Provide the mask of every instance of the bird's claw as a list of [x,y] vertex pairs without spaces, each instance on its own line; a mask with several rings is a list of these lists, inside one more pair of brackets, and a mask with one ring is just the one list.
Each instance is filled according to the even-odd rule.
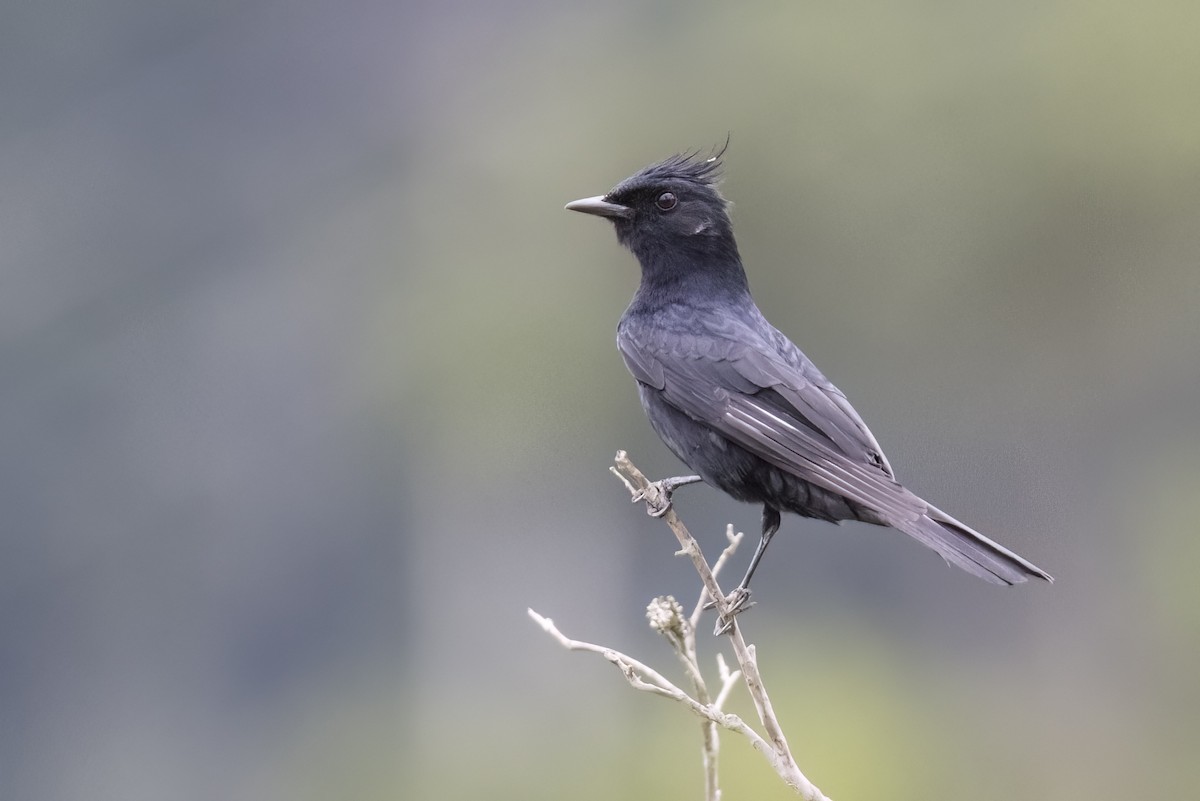
[[673,492],[681,486],[698,482],[702,480],[699,476],[682,476],[664,479],[650,484],[646,489],[637,491],[632,497],[632,502],[645,501],[648,515],[657,518],[663,517],[671,507],[671,499]]
[[[719,618],[713,633],[718,636],[728,633],[732,628],[736,616],[755,605],[750,599],[750,589],[738,587],[726,597],[725,602],[728,608],[726,614]],[[718,606],[715,601],[711,601],[704,605],[704,609],[714,609]]]
[[670,492],[663,490],[658,484],[651,485],[658,492],[650,493],[649,488],[637,491],[630,500],[634,503],[645,501],[647,514],[654,518],[662,518],[671,507]]
[[[731,613],[735,614],[748,608],[755,603],[750,601],[751,592],[749,588],[738,587],[725,597],[725,602],[728,606]],[[714,600],[709,600],[703,607],[704,610],[711,610],[717,608],[717,602]]]

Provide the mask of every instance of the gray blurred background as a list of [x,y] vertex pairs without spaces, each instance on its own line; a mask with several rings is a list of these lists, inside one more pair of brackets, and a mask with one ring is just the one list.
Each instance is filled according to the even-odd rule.
[[[605,468],[618,447],[655,476],[680,470],[649,430],[613,343],[613,328],[638,279],[606,224],[561,210],[569,199],[600,193],[649,161],[731,139],[724,186],[759,305],[852,397],[908,485],[1055,574],[1058,583],[1001,590],[971,578],[899,535],[788,518],[756,583],[757,607],[743,620],[803,769],[835,799],[1190,797],[1200,779],[1200,530],[1200,426],[1200,6],[1193,2],[784,3],[492,3],[54,0],[7,4],[0,21],[0,799],[523,799],[698,798],[698,725],[683,710],[630,690],[603,660],[562,651],[525,617],[530,605],[571,634],[622,648],[675,674],[672,655],[643,624],[644,603],[660,592],[694,600],[699,585],[666,529],[634,508]],[[679,493],[680,514],[714,554],[727,521],[754,534],[758,511],[701,486]],[[747,744],[724,739],[727,797],[791,798]]]

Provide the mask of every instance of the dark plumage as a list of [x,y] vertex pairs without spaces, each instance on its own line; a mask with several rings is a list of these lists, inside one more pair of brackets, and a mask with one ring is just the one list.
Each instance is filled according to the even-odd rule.
[[739,592],[738,606],[745,602],[749,579],[778,525],[780,510],[835,522],[854,520],[898,529],[941,554],[947,561],[992,583],[1010,585],[1035,577],[1051,581],[1047,573],[901,487],[877,441],[845,397],[798,348],[764,318],[751,297],[724,200],[715,186],[721,167],[719,156],[703,160],[693,155],[677,155],[636,173],[603,196],[571,202],[566,208],[611,219],[620,242],[635,254],[641,266],[641,284],[617,328],[617,346],[635,380],[651,425],[675,455],[708,482],[740,500],[763,505],[763,536]]

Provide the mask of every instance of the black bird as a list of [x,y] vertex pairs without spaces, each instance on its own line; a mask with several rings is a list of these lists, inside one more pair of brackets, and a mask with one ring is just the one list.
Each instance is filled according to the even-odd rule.
[[946,561],[994,584],[1024,583],[1030,576],[1053,581],[1046,572],[926,502],[899,484],[876,439],[845,397],[789,339],[766,320],[751,297],[725,201],[717,189],[722,154],[704,160],[694,153],[675,156],[641,170],[604,195],[570,202],[565,209],[606,217],[614,223],[618,240],[636,256],[641,266],[641,284],[617,327],[617,347],[635,380],[650,424],[672,452],[700,476],[665,481],[664,490],[701,479],[739,500],[763,505],[762,536],[743,581],[729,598],[734,612],[747,606],[749,580],[780,524],[781,510],[834,522],[854,520],[898,529],[939,553]]

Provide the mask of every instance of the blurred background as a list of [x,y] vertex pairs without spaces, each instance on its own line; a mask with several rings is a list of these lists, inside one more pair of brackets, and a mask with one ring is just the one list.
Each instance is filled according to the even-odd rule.
[[[1200,310],[1200,7],[1193,2],[634,3],[50,0],[0,9],[0,797],[7,799],[579,799],[700,797],[699,726],[683,709],[632,691],[602,659],[563,651],[525,617],[532,606],[571,635],[620,648],[679,678],[671,652],[644,624],[644,604],[660,593],[693,602],[700,586],[665,527],[631,504],[606,467],[619,447],[652,476],[681,470],[648,428],[613,342],[615,323],[636,286],[638,269],[604,222],[561,210],[671,152],[720,144],[731,133],[724,188],[759,305],[850,395],[908,486],[1055,574],[1058,583],[1001,590],[945,566],[934,554],[882,529],[785,519],[743,622],[803,770],[834,799],[1092,798],[1133,787],[1141,797],[1189,797],[1200,779],[1200,525]],[[759,512],[704,487],[681,490],[677,509],[712,555],[728,521],[756,536]],[[726,797],[792,798],[747,743],[724,737]],[[717,646],[706,625],[700,644],[710,667]]]

